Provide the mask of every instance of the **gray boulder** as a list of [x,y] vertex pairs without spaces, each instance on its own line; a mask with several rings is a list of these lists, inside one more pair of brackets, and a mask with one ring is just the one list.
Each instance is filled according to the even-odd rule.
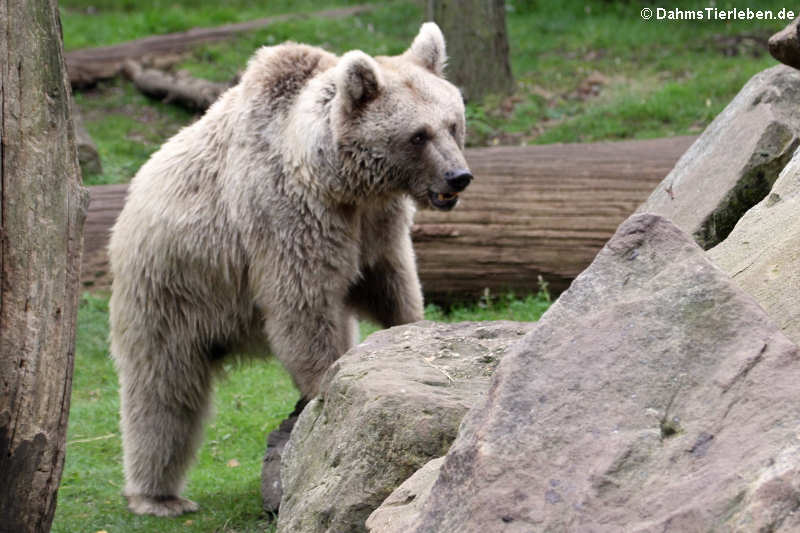
[[[440,533],[560,531],[614,532],[797,531],[800,526],[800,448],[799,355],[797,347],[777,329],[758,305],[713,264],[690,238],[661,217],[637,214],[623,223],[589,268],[580,275],[527,336],[501,361],[486,399],[468,413],[416,520],[403,531]],[[399,530],[379,526],[372,533]]]
[[678,162],[638,211],[658,214],[670,219],[680,228],[692,235],[698,244],[707,249],[724,240],[744,213],[767,195],[781,170],[788,162],[799,141],[800,125],[800,71],[783,64],[768,69],[754,76],[724,110],[714,120]]
[[283,452],[281,463],[282,496],[277,531],[297,533],[326,532],[334,533],[366,531],[364,521],[395,488],[431,459],[444,455],[455,437],[462,417],[484,395],[495,367],[508,348],[536,325],[511,322],[444,324],[421,322],[375,333],[364,342],[343,356],[329,371],[323,394],[309,403],[299,417]]
[[438,476],[444,457],[431,460],[427,463],[399,486],[369,517],[366,522],[366,526],[369,531],[380,531],[386,533],[407,533],[418,518],[423,503],[427,501],[431,489]]
[[744,215],[726,240],[708,252],[709,257],[735,280],[739,286],[756,299],[789,338],[800,344],[800,153],[796,153],[790,162],[783,170],[768,196]]

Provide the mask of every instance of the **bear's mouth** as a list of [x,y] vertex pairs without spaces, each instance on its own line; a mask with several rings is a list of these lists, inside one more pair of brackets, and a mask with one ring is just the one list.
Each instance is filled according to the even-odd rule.
[[431,205],[435,208],[441,210],[450,210],[458,203],[458,193],[445,193],[430,191],[428,194]]

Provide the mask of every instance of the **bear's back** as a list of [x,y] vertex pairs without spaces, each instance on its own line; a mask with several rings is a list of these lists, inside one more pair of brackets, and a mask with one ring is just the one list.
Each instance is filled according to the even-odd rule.
[[318,47],[289,42],[276,46],[264,47],[258,50],[250,60],[241,80],[242,97],[250,101],[250,105],[259,110],[273,116],[289,110],[309,81],[318,75],[336,65],[338,57]]
[[[284,128],[284,121],[299,94],[311,79],[335,65],[338,57],[320,48],[291,42],[275,46],[263,47],[253,55],[238,85],[225,92],[211,107],[201,119],[183,129],[163,145],[139,171],[132,181],[123,217],[130,211],[138,211],[139,219],[145,213],[150,213],[153,225],[195,209],[203,210],[203,206],[216,199],[218,181],[222,174],[232,167],[238,170],[241,164],[263,165],[259,158],[273,156],[268,145],[261,146],[262,139],[279,138]],[[186,191],[196,191],[200,194],[191,194]]]

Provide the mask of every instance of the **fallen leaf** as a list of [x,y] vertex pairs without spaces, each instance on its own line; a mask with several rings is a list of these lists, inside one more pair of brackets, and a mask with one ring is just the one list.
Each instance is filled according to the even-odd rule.
[[232,459],[227,462],[227,466],[232,468],[239,467],[240,465],[239,461],[236,459]]

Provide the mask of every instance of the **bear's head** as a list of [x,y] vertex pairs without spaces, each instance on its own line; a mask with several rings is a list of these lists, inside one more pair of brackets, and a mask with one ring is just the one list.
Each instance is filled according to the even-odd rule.
[[330,110],[331,131],[336,148],[344,187],[378,194],[405,193],[414,198],[419,206],[447,210],[452,209],[458,201],[458,193],[465,189],[473,178],[463,155],[465,132],[464,107],[460,91],[443,77],[446,55],[444,37],[435,23],[425,23],[409,49],[400,56],[373,58],[360,51],[352,51],[343,55],[334,69],[335,91]]

